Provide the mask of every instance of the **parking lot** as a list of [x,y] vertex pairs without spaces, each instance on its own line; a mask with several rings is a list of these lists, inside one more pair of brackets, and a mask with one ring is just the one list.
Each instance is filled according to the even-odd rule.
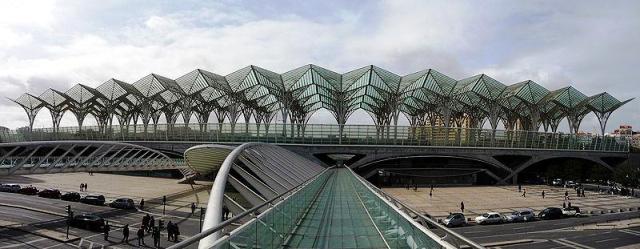
[[[520,193],[517,186],[499,186],[435,187],[430,199],[429,188],[418,188],[418,190],[402,188],[384,188],[386,192],[415,209],[430,215],[435,219],[444,220],[451,212],[460,213],[460,202],[464,202],[465,207],[464,214],[467,224],[452,229],[466,237],[490,247],[511,248],[640,248],[640,198],[635,198],[591,191],[585,191],[585,197],[577,197],[575,189],[540,185],[523,185]],[[505,219],[514,211],[532,209],[535,215],[547,207],[562,207],[566,190],[569,194],[569,200],[575,208],[580,206],[582,217],[563,217],[559,219],[547,220],[537,219],[511,223]],[[478,225],[475,218],[487,212],[499,214],[503,221],[494,224]],[[521,196],[526,188],[527,193],[525,197]],[[540,193],[545,190],[545,199]]]
[[[137,248],[136,232],[141,225],[142,217],[150,213],[157,220],[163,219],[165,226],[170,221],[179,225],[181,239],[194,235],[199,231],[200,218],[198,210],[192,215],[189,207],[191,203],[199,200],[205,201],[208,196],[207,192],[210,186],[206,185],[193,185],[177,184],[174,179],[145,178],[125,176],[96,174],[88,182],[90,191],[80,192],[83,196],[89,194],[96,194],[105,195],[107,203],[121,197],[133,198],[137,204],[141,198],[145,198],[146,202],[144,210],[128,210],[111,208],[106,205],[98,206],[81,203],[39,197],[34,195],[0,192],[0,249],[11,248]],[[102,232],[70,227],[69,232],[69,240],[66,239],[67,219],[66,214],[68,204],[76,215],[85,213],[98,215],[108,221],[111,228],[108,240],[104,240]],[[42,175],[37,178],[29,177],[13,177],[8,180],[0,177],[1,182],[19,182],[37,187],[41,190],[48,187],[59,187],[62,193],[69,191],[79,191],[79,186],[72,189],[68,182],[59,182],[55,179],[41,180],[48,176]],[[123,241],[122,228],[125,224],[129,224],[130,232],[128,243]],[[165,229],[161,233],[161,248],[171,245],[175,242],[168,242]],[[154,244],[151,236],[147,233],[145,237],[146,245],[150,247]],[[62,178],[86,177],[86,174],[73,176],[59,174]],[[161,199],[163,195],[167,195],[167,206],[161,205]],[[102,181],[116,183],[113,185],[101,183]],[[135,191],[125,191],[128,187]],[[197,203],[199,208],[204,203]],[[153,185],[160,183],[164,185]]]
[[[637,210],[640,206],[640,198],[635,198],[591,191],[585,191],[585,197],[577,197],[574,189],[542,185],[523,185],[521,189],[527,191],[526,197],[522,196],[523,192],[518,192],[518,186],[480,186],[458,187],[434,187],[433,196],[429,197],[429,187],[424,187],[417,190],[401,188],[384,188],[386,192],[403,202],[422,212],[428,213],[434,217],[441,218],[445,217],[451,212],[460,212],[460,203],[464,201],[465,209],[465,216],[474,217],[487,212],[496,212],[507,214],[517,210],[530,208],[538,212],[547,207],[563,207],[565,192],[568,192],[571,204],[580,208],[583,213],[588,214],[592,211],[596,213],[612,211],[617,212],[621,209],[626,211],[630,208]],[[544,189],[545,199],[541,194]]]

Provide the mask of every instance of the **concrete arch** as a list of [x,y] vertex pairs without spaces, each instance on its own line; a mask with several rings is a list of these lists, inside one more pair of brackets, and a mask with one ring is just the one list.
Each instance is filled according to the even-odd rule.
[[[512,170],[505,166],[504,165],[493,162],[479,158],[463,156],[442,155],[432,154],[428,155],[412,155],[402,156],[388,157],[375,160],[364,163],[358,166],[352,167],[357,170],[361,170],[363,169],[382,162],[401,159],[426,158],[449,158],[460,159],[478,162],[491,166],[497,169],[503,170],[510,174],[511,174]],[[499,177],[494,173],[488,170],[485,172],[498,181],[500,181],[500,177]]]
[[573,155],[569,156],[561,155],[553,155],[543,156],[545,155],[533,158],[519,166],[514,170],[506,177],[499,182],[506,184],[509,179],[513,179],[513,183],[517,183],[517,175],[521,172],[533,165],[547,160],[567,158],[565,159],[579,159],[589,161],[597,164],[606,168],[611,171],[615,170],[613,167],[602,160],[601,158],[597,157],[581,155]]

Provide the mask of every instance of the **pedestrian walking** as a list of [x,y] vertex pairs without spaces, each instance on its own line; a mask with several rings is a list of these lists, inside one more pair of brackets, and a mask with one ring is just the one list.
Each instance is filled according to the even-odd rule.
[[230,211],[225,204],[224,206],[223,204],[223,215],[224,220],[227,220],[229,217]]
[[167,241],[171,241],[172,240],[174,231],[173,224],[170,220],[167,224],[167,235],[168,233]]
[[151,232],[154,227],[155,229],[155,221],[154,216],[150,216],[149,223],[149,231]]
[[465,209],[464,203],[465,202],[461,201],[460,206],[461,212],[464,213],[464,207]]
[[103,228],[104,238],[105,241],[108,241],[109,234],[110,228],[110,224],[109,226],[108,221],[104,226]]
[[88,184],[86,183],[84,183],[84,188],[85,192],[86,192],[88,188]]
[[522,192],[522,188],[521,184],[518,184],[518,192]]
[[179,237],[180,233],[178,224],[176,223],[174,223],[173,228],[174,226],[174,230],[173,234],[174,238],[174,242],[178,242],[179,241]]
[[144,198],[142,198],[139,205],[140,205],[140,208],[141,210],[144,209],[144,205],[145,203]]
[[543,190],[541,194],[543,199],[545,198],[545,191]]
[[129,242],[128,243],[129,235],[129,228],[128,224],[124,224],[126,225],[124,226],[122,231],[123,237],[122,242],[124,242],[128,244]]
[[149,227],[149,225],[150,217],[148,213],[147,215],[143,216],[142,221],[142,228],[146,231],[148,231]]
[[522,196],[523,197],[527,198],[526,197],[526,188],[525,188],[523,193]]
[[431,200],[432,196],[433,190],[431,190],[429,194],[429,197]]
[[582,190],[582,197],[586,197],[584,187]]
[[152,233],[153,240],[154,244],[154,247],[159,248],[160,246],[160,233],[159,229],[154,227]]
[[191,205],[191,215],[193,215],[195,211],[196,207],[195,203],[192,202]]
[[80,192],[82,192],[84,187],[84,183],[81,183],[80,186]]
[[563,209],[566,208],[566,202],[563,202]]
[[565,200],[569,199],[568,198],[568,191],[565,191]]
[[140,227],[137,232],[137,234],[138,246],[145,245],[144,238],[144,227]]

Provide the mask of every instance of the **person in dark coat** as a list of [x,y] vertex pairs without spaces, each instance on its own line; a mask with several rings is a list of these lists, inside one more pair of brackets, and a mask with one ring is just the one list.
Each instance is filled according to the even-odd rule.
[[137,232],[138,244],[138,246],[145,245],[146,245],[144,241],[144,227],[140,227]]
[[110,225],[107,223],[106,223],[103,228],[104,238],[105,241],[108,241],[109,233],[110,229]]
[[149,223],[150,217],[147,213],[147,215],[143,216],[142,221],[142,229],[146,231],[149,229]]
[[177,223],[175,223],[173,224],[174,230],[173,234],[174,238],[174,242],[178,242],[179,241],[179,237],[180,233],[179,228]]
[[153,216],[150,216],[149,223],[149,230],[150,232],[154,230],[151,229],[155,228],[155,220]]
[[464,213],[464,207],[465,209],[464,203],[465,202],[461,201],[460,206],[461,212]]
[[144,198],[142,198],[139,204],[140,206],[141,211],[143,208],[144,210],[144,205],[145,203]]
[[160,230],[156,227],[153,228],[152,236],[154,241],[154,245],[156,248],[160,248]]
[[174,231],[173,223],[170,220],[167,224],[167,235],[168,233],[167,241],[171,241],[173,237]]
[[195,211],[196,207],[195,203],[191,203],[191,215],[193,215]]
[[123,237],[122,242],[124,242],[128,244],[129,242],[128,243],[129,235],[129,228],[128,224],[124,224],[126,225],[124,226],[122,231]]
[[225,204],[223,207],[223,220],[227,220],[229,217],[230,211]]

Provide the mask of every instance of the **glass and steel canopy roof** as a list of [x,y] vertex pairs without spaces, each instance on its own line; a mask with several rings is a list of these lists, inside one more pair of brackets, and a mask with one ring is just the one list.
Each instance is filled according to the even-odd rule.
[[76,109],[81,105],[87,105],[90,113],[113,113],[117,116],[129,116],[133,113],[167,111],[174,107],[173,112],[188,112],[198,104],[200,110],[211,110],[226,108],[225,116],[235,111],[256,115],[271,115],[281,110],[291,118],[292,122],[305,123],[309,116],[318,109],[324,108],[331,112],[339,123],[344,123],[355,110],[362,109],[371,114],[377,124],[389,124],[390,117],[402,113],[410,117],[434,114],[444,116],[453,111],[459,114],[473,116],[479,110],[486,116],[515,117],[541,117],[540,122],[544,122],[545,118],[558,119],[569,116],[580,117],[585,113],[610,113],[632,100],[621,101],[605,92],[589,97],[571,86],[552,91],[533,81],[527,80],[508,86],[483,73],[457,81],[433,69],[426,69],[402,77],[372,64],[341,74],[313,64],[308,64],[281,74],[257,66],[251,65],[224,76],[200,69],[196,69],[174,80],[152,73],[130,84],[116,79],[110,79],[95,88],[80,83],[69,89],[49,89],[37,96],[24,94],[13,101],[28,111],[35,112],[43,107],[59,112]]

